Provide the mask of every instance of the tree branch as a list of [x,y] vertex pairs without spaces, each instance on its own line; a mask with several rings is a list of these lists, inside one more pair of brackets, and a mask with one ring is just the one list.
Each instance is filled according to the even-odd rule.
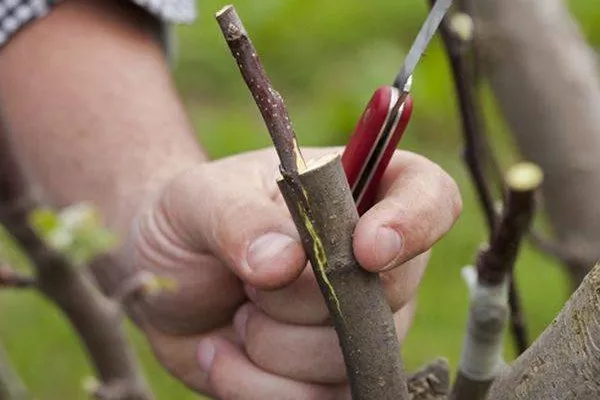
[[152,398],[141,375],[134,355],[120,324],[115,323],[115,308],[112,302],[105,298],[86,276],[84,268],[77,268],[65,257],[55,251],[39,238],[28,223],[28,216],[38,205],[31,196],[26,179],[10,147],[7,135],[0,135],[0,221],[31,260],[36,269],[37,277],[37,288],[61,309],[79,335],[103,384],[110,385],[113,381],[126,382],[131,388],[128,395],[120,400],[147,400]]
[[216,14],[216,18],[243,77],[262,115],[280,159],[283,171],[290,173],[297,170],[304,170],[306,166],[298,147],[294,131],[288,113],[281,96],[273,87],[263,68],[258,55],[238,15],[232,6],[226,6]]
[[[475,76],[474,49],[471,43],[472,33],[472,21],[468,15],[454,13],[447,16],[440,26],[440,34],[449,58],[461,119],[463,136],[465,145],[464,158],[488,227],[490,239],[496,230],[498,217],[493,202],[493,197],[486,180],[486,159],[490,161],[496,171],[499,169],[487,143],[480,104],[477,100],[476,81]],[[514,276],[510,276],[509,297],[511,329],[518,353],[522,353],[528,346],[527,331],[521,309],[521,303]],[[501,192],[504,193],[504,182],[500,177]],[[434,4],[435,0],[429,0],[430,4]],[[451,28],[451,21],[455,23]]]
[[[400,355],[400,347],[395,330],[393,317],[377,274],[370,273],[360,267],[355,258],[352,247],[352,235],[358,219],[358,213],[339,156],[326,157],[306,167],[297,161],[302,159],[286,112],[280,97],[272,87],[260,63],[256,52],[233,7],[229,6],[217,13],[217,19],[240,70],[262,113],[280,158],[282,178],[277,182],[297,228],[332,318],[342,349],[352,393],[353,400],[380,399],[395,399],[406,400],[408,396]],[[278,105],[273,108],[273,100]]]
[[[482,114],[476,97],[476,86],[474,78],[473,63],[469,56],[471,49],[470,38],[462,39],[456,31],[451,29],[450,22],[456,13],[450,13],[444,19],[439,28],[440,34],[449,60],[457,97],[465,146],[464,153],[464,158],[478,197],[491,236],[495,229],[497,217],[492,194],[486,180],[485,167],[485,158],[488,151],[486,147]],[[434,5],[436,0],[429,0],[430,5]]]
[[555,399],[600,399],[600,357],[597,344],[600,333],[600,267],[596,266],[587,276],[555,319],[525,353],[521,356],[496,379],[489,391],[488,400]]
[[475,24],[475,43],[478,49],[478,60],[496,98],[500,109],[508,124],[524,157],[536,163],[544,170],[545,178],[543,187],[544,207],[561,248],[570,249],[576,256],[577,262],[567,264],[575,288],[599,258],[600,228],[600,214],[597,200],[600,195],[600,137],[599,133],[600,117],[596,107],[600,102],[600,80],[596,56],[586,43],[563,0],[525,0],[514,2],[499,0],[462,0],[469,3]]
[[535,165],[524,163],[512,167],[507,174],[508,195],[506,205],[498,226],[488,248],[482,251],[477,261],[476,271],[467,270],[467,280],[471,290],[471,302],[467,333],[456,380],[451,396],[452,400],[477,400],[485,398],[487,390],[503,366],[502,356],[504,328],[509,315],[508,302],[508,285],[522,239],[526,234],[533,216],[535,202],[534,195],[542,180],[541,170]]
[[535,165],[527,163],[521,163],[511,168],[507,174],[508,194],[501,221],[493,237],[488,250],[484,251],[478,266],[478,275],[481,282],[486,285],[490,286],[499,284],[511,273],[523,238],[527,233],[533,216],[535,205],[535,192],[540,185],[543,177],[541,170]]

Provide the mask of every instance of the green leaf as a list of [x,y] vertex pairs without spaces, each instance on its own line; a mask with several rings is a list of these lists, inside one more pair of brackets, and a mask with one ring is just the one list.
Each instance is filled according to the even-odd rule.
[[31,226],[44,238],[59,227],[60,223],[60,219],[57,213],[53,210],[49,208],[39,208],[31,212],[29,216],[29,221]]
[[100,213],[91,205],[84,203],[80,203],[66,207],[58,213],[50,209],[45,208],[35,210],[30,216],[31,225],[47,244],[71,259],[77,265],[89,263],[96,256],[108,252],[117,245],[117,237],[104,227]]

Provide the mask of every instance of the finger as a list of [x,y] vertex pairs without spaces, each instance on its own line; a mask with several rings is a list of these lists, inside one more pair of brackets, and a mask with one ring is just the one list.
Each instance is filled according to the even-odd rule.
[[305,325],[321,325],[326,323],[329,318],[329,313],[323,297],[318,286],[314,273],[311,267],[307,266],[295,281],[281,289],[265,291],[259,290],[249,285],[245,286],[246,294],[251,301],[264,312],[272,318],[287,323]]
[[[291,281],[301,272],[305,262],[305,256],[295,227],[288,212],[282,204],[275,201],[277,190],[275,182],[274,166],[267,162],[248,161],[245,157],[207,164],[178,178],[165,192],[159,205],[181,239],[186,241],[188,247],[213,254],[228,265],[237,276],[257,287],[264,288],[278,287]],[[266,151],[264,157],[268,158]]]
[[[309,265],[293,283],[281,289],[269,291],[261,291],[246,285],[245,289],[249,299],[267,315],[271,318],[283,323],[305,325],[323,325],[329,321],[329,313],[326,306],[312,270]],[[430,252],[426,252],[405,263],[401,268],[393,268],[380,274],[382,284],[392,311],[396,311],[405,306],[415,295],[430,256]]]
[[[167,335],[151,327],[148,327],[143,330],[149,340],[155,355],[162,365],[174,376],[192,390],[198,391],[211,396],[217,396],[212,390],[208,382],[208,374],[200,369],[198,366],[196,351],[200,340],[208,335],[181,336]],[[211,336],[218,336],[236,343],[237,335],[231,324],[227,326],[211,332]]]
[[383,199],[363,215],[356,226],[353,245],[356,257],[364,268],[371,271],[379,271],[396,266],[427,250],[451,228],[461,211],[462,204],[458,188],[454,180],[437,165],[423,157],[407,152],[397,152],[384,175],[379,190]]
[[[340,384],[346,382],[347,378],[346,371],[338,339],[334,327],[318,326],[304,326],[281,323],[270,318],[254,306],[248,304],[240,309],[236,315],[235,322],[236,331],[245,345],[246,352],[252,361],[264,370],[296,380],[308,382],[327,384]],[[394,320],[399,340],[403,339],[412,319],[413,307],[406,307],[394,314]]]
[[208,381],[212,391],[222,400],[262,400],[266,399],[299,400],[327,400],[350,399],[349,392],[347,386],[319,385],[300,382],[267,372],[253,364],[241,350],[228,341],[218,338],[212,338],[201,341],[198,347],[198,359],[201,369],[208,372]]

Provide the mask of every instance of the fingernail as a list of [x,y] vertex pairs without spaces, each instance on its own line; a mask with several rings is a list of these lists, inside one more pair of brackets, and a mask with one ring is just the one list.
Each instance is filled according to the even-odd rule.
[[394,230],[386,227],[382,227],[377,230],[375,238],[376,257],[377,263],[384,268],[392,263],[397,258],[401,251],[402,247],[402,241],[400,235]]
[[199,344],[197,350],[197,358],[200,368],[204,372],[209,372],[211,368],[214,358],[215,352],[215,348],[210,339],[203,339]]
[[244,306],[237,312],[234,318],[234,327],[239,338],[243,342],[245,341],[246,327],[246,323],[248,319],[248,313],[249,315],[248,307]]
[[266,266],[273,264],[285,249],[297,243],[297,241],[286,235],[278,233],[267,233],[253,241],[248,248],[247,259],[248,266],[253,270],[258,270]]

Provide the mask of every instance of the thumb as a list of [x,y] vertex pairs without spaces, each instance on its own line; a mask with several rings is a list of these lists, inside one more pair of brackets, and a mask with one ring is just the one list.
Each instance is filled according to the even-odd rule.
[[[264,289],[278,288],[291,282],[300,274],[306,263],[305,256],[297,231],[285,206],[276,200],[278,192],[274,179],[266,179],[266,168],[249,168],[245,171],[239,171],[241,163],[231,164],[232,161],[206,164],[177,178],[165,191],[157,206],[186,246],[197,252],[209,253],[228,266],[242,280],[257,288]],[[230,163],[234,168],[227,168]]]

